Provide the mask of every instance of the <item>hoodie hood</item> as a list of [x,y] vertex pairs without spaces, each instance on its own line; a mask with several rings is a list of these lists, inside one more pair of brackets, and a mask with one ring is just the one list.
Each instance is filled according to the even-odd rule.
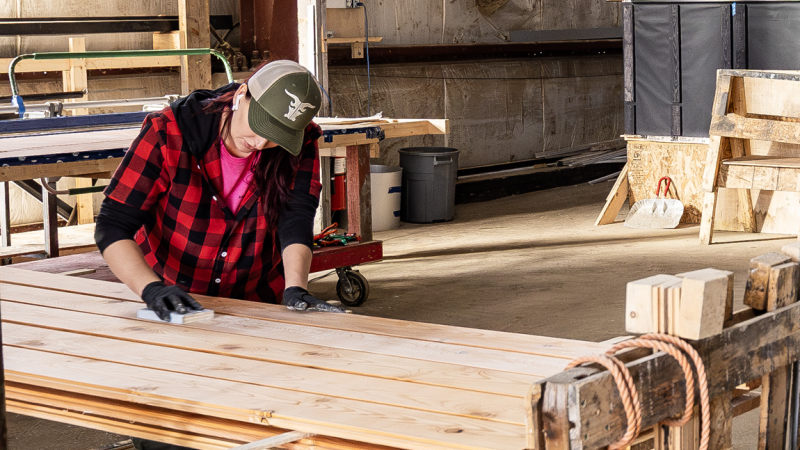
[[241,84],[231,83],[216,90],[196,90],[189,95],[174,102],[170,106],[182,135],[184,144],[188,146],[190,153],[198,159],[202,159],[204,155],[214,144],[219,138],[219,123],[222,115],[215,113],[210,113],[202,111],[208,101],[231,91],[235,91]]

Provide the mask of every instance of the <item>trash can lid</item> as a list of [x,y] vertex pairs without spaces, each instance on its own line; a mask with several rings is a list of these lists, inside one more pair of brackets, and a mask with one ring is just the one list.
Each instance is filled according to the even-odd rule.
[[451,155],[455,153],[459,153],[460,150],[454,148],[444,147],[410,147],[408,148],[403,148],[398,150],[399,153],[412,154],[428,156],[444,156]]

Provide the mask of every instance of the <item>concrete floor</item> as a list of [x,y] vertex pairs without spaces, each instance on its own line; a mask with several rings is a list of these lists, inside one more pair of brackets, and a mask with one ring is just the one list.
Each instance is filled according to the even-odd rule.
[[[625,334],[623,314],[626,282],[660,273],[672,274],[708,267],[735,271],[735,295],[740,307],[749,259],[794,241],[796,237],[720,232],[715,237],[715,246],[700,246],[697,226],[687,226],[672,230],[633,230],[622,227],[625,209],[613,225],[593,227],[612,183],[594,185],[581,185],[536,192],[492,201],[457,206],[454,222],[422,225],[403,223],[399,229],[376,233],[376,238],[384,241],[385,261],[358,268],[372,285],[368,302],[353,310],[357,314],[593,341],[601,341]],[[87,450],[118,441],[120,436],[85,432],[79,441],[67,438],[75,429],[40,421],[23,420],[17,415],[10,421],[10,450]],[[734,424],[734,447],[755,448],[758,413],[754,411],[737,419]],[[331,276],[312,283],[310,290],[322,299],[335,299],[335,277]]]

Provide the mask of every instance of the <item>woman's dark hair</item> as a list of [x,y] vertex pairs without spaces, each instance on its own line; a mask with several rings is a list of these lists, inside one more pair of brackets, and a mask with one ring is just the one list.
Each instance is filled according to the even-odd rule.
[[[279,214],[290,197],[290,186],[299,166],[300,156],[295,156],[279,147],[260,151],[257,162],[252,168],[256,184],[261,194],[267,221],[271,229],[275,229]],[[223,115],[222,131],[221,135],[223,139],[230,134],[231,120],[230,108],[233,102],[236,90],[232,90],[207,101],[203,109],[204,113],[222,113],[227,110],[229,114]],[[249,89],[246,95],[247,100],[251,98]]]

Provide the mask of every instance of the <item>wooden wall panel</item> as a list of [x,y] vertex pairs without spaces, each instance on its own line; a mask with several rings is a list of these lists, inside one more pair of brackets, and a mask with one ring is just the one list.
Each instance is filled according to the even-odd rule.
[[[386,117],[431,118],[450,118],[451,133],[446,139],[440,136],[408,139],[394,139],[382,142],[380,164],[397,165],[397,149],[417,145],[447,145],[461,150],[459,163],[462,168],[534,158],[534,153],[544,151],[546,141],[550,150],[613,139],[621,134],[622,120],[621,56],[592,57],[426,64],[408,64],[400,66],[372,66],[372,113],[383,111]],[[366,70],[358,67],[330,67],[330,90],[334,107],[334,115],[349,116],[366,113]],[[581,130],[575,130],[575,123],[583,124]]]
[[506,41],[508,31],[525,30],[550,30],[584,28],[600,28],[621,26],[621,3],[602,0],[511,0],[505,2],[479,2],[488,6],[479,9],[474,1],[444,2],[437,0],[385,0],[379,5],[367,3],[371,35],[385,37],[380,45],[420,45],[499,42]]
[[486,64],[466,64],[446,66],[444,72],[447,77],[447,118],[451,120],[450,146],[460,149],[459,166],[464,167],[486,165],[534,158],[534,153],[542,149],[542,89],[541,66],[535,63],[509,61]]
[[623,87],[622,78],[619,74],[602,76],[567,78],[547,78],[543,80],[544,127],[543,134],[545,151],[567,148],[587,143],[605,141],[615,139],[623,133],[623,112],[620,99]]

